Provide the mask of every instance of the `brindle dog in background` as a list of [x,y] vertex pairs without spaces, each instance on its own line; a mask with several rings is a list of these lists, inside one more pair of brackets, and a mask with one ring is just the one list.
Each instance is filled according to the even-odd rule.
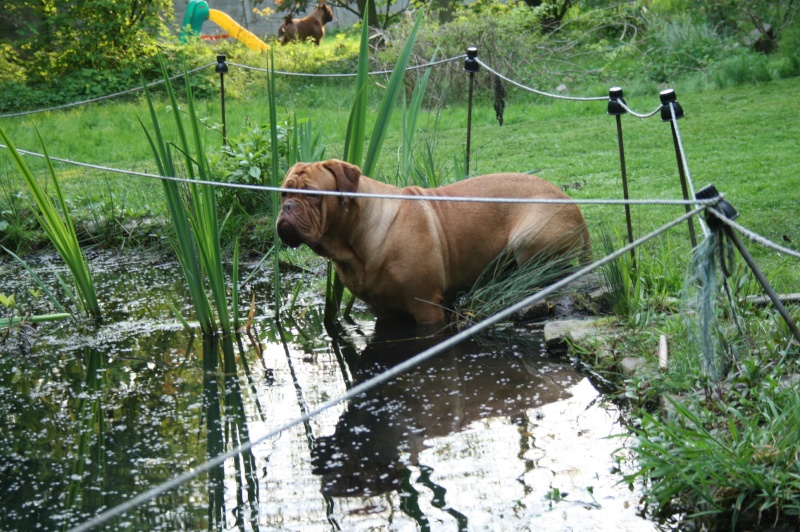
[[301,19],[293,19],[291,13],[286,16],[278,31],[279,41],[284,45],[292,41],[297,41],[304,42],[311,37],[315,44],[319,45],[321,40],[325,34],[325,24],[333,20],[333,14],[331,8],[323,2],[314,9],[311,14]]

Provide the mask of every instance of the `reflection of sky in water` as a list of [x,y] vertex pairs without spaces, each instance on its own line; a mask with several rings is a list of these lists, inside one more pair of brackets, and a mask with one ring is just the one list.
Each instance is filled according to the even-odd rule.
[[[606,438],[622,431],[613,414],[595,402],[599,395],[590,383],[568,365],[539,357],[459,353],[451,356],[446,353],[379,390],[325,413],[310,424],[316,440],[310,460],[305,432],[301,426],[282,436],[296,442],[292,446],[278,440],[257,447],[254,454],[270,461],[266,483],[270,491],[269,502],[260,504],[258,521],[265,526],[327,524],[325,493],[334,495],[331,516],[344,530],[391,526],[401,531],[416,526],[413,515],[419,512],[434,529],[455,530],[463,518],[471,529],[589,529],[646,530],[654,527],[636,515],[638,493],[630,491],[611,470],[615,465],[611,454],[622,445],[618,438]],[[312,362],[294,363],[307,400],[313,405],[345,391],[334,357],[321,354]],[[294,392],[287,371],[284,352],[277,348],[268,350],[284,397],[293,400]],[[285,411],[267,424],[272,427],[296,416],[298,411]],[[522,381],[525,372],[535,371],[538,365],[545,376]],[[267,431],[259,423],[249,425],[253,439]],[[491,393],[490,380],[500,380],[502,393]],[[474,405],[463,398],[483,386]],[[550,503],[554,487],[564,499]],[[329,447],[320,461],[320,442]],[[377,478],[363,479],[378,470]],[[352,475],[363,477],[353,482]]]
[[[255,488],[237,482],[233,460],[225,463],[224,499],[226,526],[253,529],[330,530],[335,524],[346,530],[412,530],[427,522],[433,530],[455,530],[466,522],[470,530],[644,530],[654,528],[635,514],[639,494],[618,483],[611,454],[623,443],[609,436],[622,431],[613,414],[594,402],[599,394],[570,364],[542,356],[539,338],[522,346],[506,347],[507,342],[462,344],[347,404],[338,406],[255,447]],[[73,525],[201,463],[207,452],[207,421],[203,403],[202,346],[197,338],[191,346],[166,305],[168,299],[184,310],[189,302],[175,265],[146,254],[131,256],[100,252],[93,257],[93,268],[108,317],[103,327],[77,336],[70,322],[43,326],[30,334],[22,351],[15,342],[2,344],[0,388],[0,493],[5,501],[17,501],[0,516],[0,528],[36,521],[46,528],[65,520]],[[291,344],[291,369],[282,346],[267,343],[263,363],[244,340],[252,382],[238,369],[247,429],[252,440],[300,415],[298,391],[309,410],[347,391],[342,366],[321,331],[301,322],[294,325],[296,340],[305,327],[306,345]],[[208,476],[204,476],[114,521],[109,530],[130,526],[155,530],[208,528]],[[368,340],[351,330],[359,357],[348,359],[347,379],[357,383],[429,346],[431,341],[398,342],[381,334]],[[83,397],[101,406],[105,432],[91,431],[91,451],[103,440],[104,465],[100,468],[90,452],[82,475],[73,475],[79,429],[72,418],[77,401]],[[25,293],[30,281],[14,264],[0,264],[0,293]],[[85,355],[103,352],[100,392],[85,393]],[[81,496],[88,506],[80,519],[63,503],[73,478],[81,479]],[[268,300],[268,287],[256,280],[257,298]],[[266,319],[255,324],[262,337],[271,324]],[[223,405],[223,422],[232,415]],[[557,492],[564,500],[550,501]],[[55,352],[52,345],[67,346]]]

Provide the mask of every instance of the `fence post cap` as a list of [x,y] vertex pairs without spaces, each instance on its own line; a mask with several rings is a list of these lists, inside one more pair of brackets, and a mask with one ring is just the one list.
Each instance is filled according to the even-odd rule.
[[625,104],[623,97],[623,91],[621,87],[613,87],[609,89],[609,100],[607,110],[607,114],[618,116],[628,112],[623,108],[621,104]]
[[[709,184],[702,189],[696,192],[695,199],[704,200],[719,198],[719,202],[707,208],[713,209],[729,220],[733,220],[737,218],[739,214],[733,206],[724,199],[720,197],[719,193],[713,184]],[[716,229],[724,223],[716,216],[706,212],[705,219],[710,229]]]
[[228,72],[228,67],[226,63],[226,55],[217,55],[217,64],[215,70],[216,73],[224,74]]
[[464,70],[471,73],[475,73],[479,71],[479,65],[477,61],[477,56],[478,52],[477,47],[471,45],[466,52],[467,56],[464,63]]
[[661,118],[664,123],[672,120],[672,115],[671,108],[674,108],[675,112],[675,119],[681,119],[684,115],[683,110],[677,100],[674,90],[670,88],[660,91],[660,100],[663,106],[661,109]]

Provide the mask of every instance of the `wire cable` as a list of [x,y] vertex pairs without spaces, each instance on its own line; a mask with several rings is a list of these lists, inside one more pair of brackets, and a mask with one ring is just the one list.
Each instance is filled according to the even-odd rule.
[[[334,191],[295,189],[263,185],[224,182],[167,176],[120,169],[65,159],[51,156],[49,160],[97,170],[153,179],[199,185],[280,193],[331,196],[346,198],[360,198],[423,201],[439,201],[481,203],[530,204],[575,205],[690,205],[715,205],[720,198],[713,198],[706,200],[658,199],[570,199],[534,198],[487,197],[441,196],[426,196],[402,194],[380,194]],[[44,158],[45,155],[25,150],[17,149],[20,154]],[[8,148],[0,143],[0,148]]]
[[[0,118],[18,117],[33,114],[59,110],[96,102],[141,91],[145,88],[143,87],[137,87],[131,89],[90,99],[85,100],[42,109],[0,115]],[[191,74],[217,64],[215,63],[210,63],[191,70],[185,74]],[[156,86],[165,82],[164,80],[158,80],[145,85],[148,87]],[[177,79],[185,75],[181,73],[169,78],[171,80]]]
[[[689,170],[687,161],[680,134],[674,103],[672,101],[669,105],[671,115],[671,119],[674,129],[681,160],[679,162],[682,166],[684,170],[691,198],[695,198],[695,191]],[[705,237],[707,237],[710,233],[702,217],[698,217],[699,221]]]
[[[357,73],[314,73],[296,72],[275,70],[274,74],[290,76],[305,77],[328,78],[347,78],[357,76]],[[421,69],[436,66],[458,60],[467,56],[463,53],[462,55],[418,65],[408,66],[405,71]],[[228,65],[248,70],[269,73],[274,72],[270,69],[245,65],[233,62],[227,62]],[[379,70],[368,72],[368,75],[380,75],[391,74],[394,70]]]
[[655,115],[660,112],[663,107],[663,104],[659,105],[656,109],[649,113],[641,114],[634,111],[628,107],[624,101],[620,97],[617,101],[620,106],[629,114],[635,117],[643,119],[649,118]]
[[777,252],[782,253],[800,259],[800,252],[789,248],[784,247],[748,229],[728,218],[726,216],[714,209],[707,210],[721,221],[740,233],[745,237],[754,242]]
[[493,74],[507,82],[512,84],[522,89],[547,97],[566,100],[579,101],[608,101],[608,96],[596,97],[574,97],[549,93],[530,87],[526,86],[503,75],[493,69],[481,60],[476,58],[477,63]]

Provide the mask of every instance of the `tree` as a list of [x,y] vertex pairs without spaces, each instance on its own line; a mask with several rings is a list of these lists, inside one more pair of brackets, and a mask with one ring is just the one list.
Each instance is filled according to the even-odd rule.
[[20,40],[12,42],[21,60],[31,64],[29,74],[44,80],[53,79],[81,69],[106,70],[135,65],[136,60],[152,56],[155,52],[157,39],[167,33],[167,22],[173,19],[173,6],[171,0],[3,0],[4,17],[15,27],[19,28]]

